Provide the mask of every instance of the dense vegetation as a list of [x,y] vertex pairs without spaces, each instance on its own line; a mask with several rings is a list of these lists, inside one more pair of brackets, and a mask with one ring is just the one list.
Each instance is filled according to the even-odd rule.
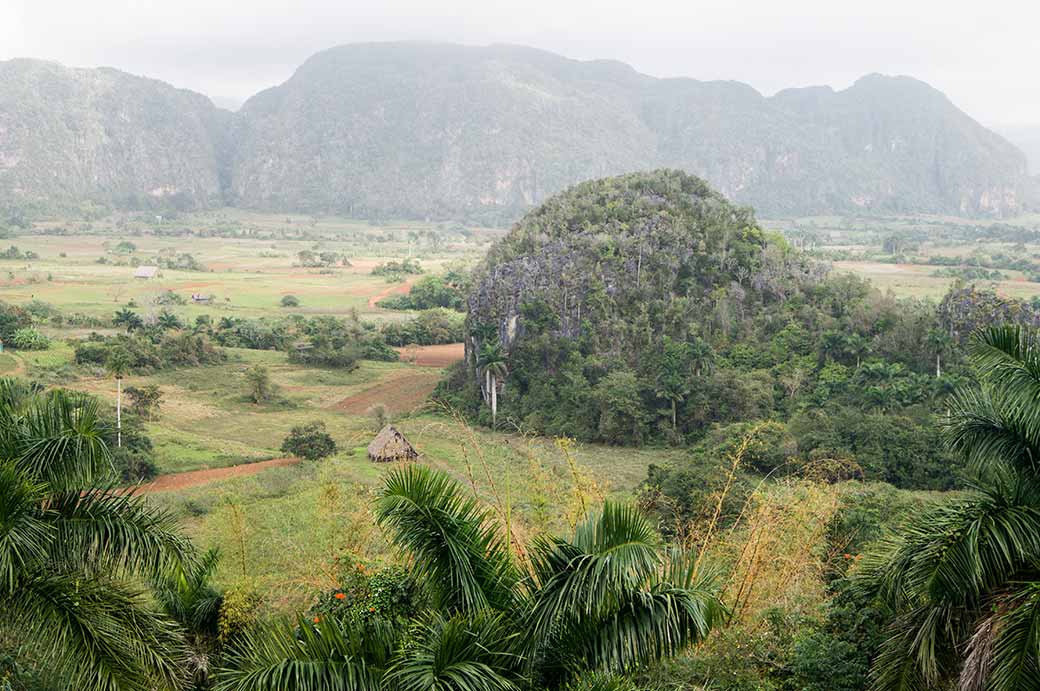
[[553,199],[525,218],[490,254],[477,275],[469,301],[469,358],[444,397],[484,416],[487,383],[481,367],[502,350],[497,399],[499,421],[525,429],[615,444],[692,443],[710,457],[756,424],[770,430],[769,457],[755,463],[757,472],[789,472],[824,459],[835,461],[835,473],[886,481],[902,487],[948,488],[954,483],[956,465],[938,442],[937,417],[949,392],[965,376],[954,345],[987,319],[1028,320],[1032,308],[974,288],[952,292],[941,304],[891,298],[852,276],[829,276],[825,268],[758,228],[749,211],[731,206],[700,181],[674,171],[589,182]]

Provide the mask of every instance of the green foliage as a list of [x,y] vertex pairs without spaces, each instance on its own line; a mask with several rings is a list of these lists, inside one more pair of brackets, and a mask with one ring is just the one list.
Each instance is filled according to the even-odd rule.
[[307,424],[293,427],[281,446],[281,452],[310,460],[319,460],[336,453],[337,447],[335,442],[328,433],[324,422],[316,421]]
[[217,688],[239,691],[258,689],[317,689],[340,683],[348,688],[453,689],[631,689],[612,677],[679,653],[705,636],[723,615],[712,576],[695,570],[690,556],[660,549],[654,529],[633,508],[609,503],[578,525],[571,539],[543,535],[528,546],[529,563],[520,565],[492,515],[447,475],[414,464],[389,473],[377,506],[377,518],[396,545],[412,557],[409,576],[394,571],[386,591],[392,598],[410,578],[433,597],[423,609],[406,615],[407,626],[371,611],[350,615],[355,603],[376,596],[376,578],[355,577],[347,586],[318,601],[333,614],[301,620],[295,632],[279,626],[251,634],[232,654],[229,667]]
[[39,255],[31,251],[22,251],[17,247],[12,245],[0,253],[0,260],[10,260],[31,261],[39,258]]
[[400,261],[391,261],[378,265],[371,270],[372,275],[392,277],[403,275],[415,275],[422,274],[423,270],[418,261],[411,258],[406,258]]
[[300,302],[299,298],[294,295],[284,295],[280,301],[280,306],[284,308],[294,308],[299,306]]
[[415,283],[406,295],[391,297],[379,301],[378,305],[386,309],[409,310],[430,310],[440,308],[461,310],[464,302],[464,296],[461,286],[451,284],[445,277],[437,276],[426,276]]
[[179,332],[159,332],[153,331],[139,335],[102,336],[95,334],[74,344],[74,358],[77,363],[106,367],[113,352],[125,353],[129,370],[145,373],[167,368],[186,367],[220,363],[226,360],[226,353],[212,344],[206,336],[185,331]]
[[27,327],[16,330],[11,339],[11,344],[15,348],[21,350],[45,350],[49,348],[51,344],[50,339],[34,328]]
[[[0,623],[0,640],[16,639],[35,667],[59,687],[103,691],[119,688],[142,689],[179,684],[186,647],[175,625],[152,606],[136,584],[139,579],[155,578],[192,557],[189,545],[179,534],[171,517],[133,494],[112,492],[108,449],[102,440],[96,401],[57,390],[12,406],[15,398],[5,395],[0,408],[0,524],[4,538],[0,542],[0,602],[5,614]],[[0,389],[13,392],[16,386],[4,383]]]
[[14,338],[14,334],[21,329],[30,328],[32,324],[32,318],[31,314],[22,308],[2,301],[0,301],[0,340],[5,344],[10,344]]
[[876,689],[936,686],[955,683],[998,691],[1033,687],[1040,665],[1033,636],[1038,573],[1035,566],[1040,556],[1040,497],[1034,460],[1040,448],[1037,401],[1040,397],[1040,368],[1034,333],[1006,325],[984,331],[972,341],[971,356],[980,386],[961,388],[952,401],[948,434],[953,448],[964,457],[974,475],[973,489],[914,513],[899,531],[884,537],[877,549],[869,552],[856,579],[863,592],[876,597],[894,613],[872,670]]
[[243,374],[246,382],[249,397],[254,403],[259,404],[268,402],[273,399],[277,392],[277,387],[271,380],[269,372],[267,368],[260,363],[246,369]]
[[394,321],[385,323],[381,328],[382,337],[389,346],[403,346],[412,344],[423,345],[436,345],[463,342],[466,333],[464,317],[456,311],[439,308],[424,310],[412,319],[400,322]]
[[124,394],[128,397],[131,410],[143,419],[154,421],[158,419],[162,401],[162,393],[158,385],[148,384],[141,387],[129,386],[124,389]]

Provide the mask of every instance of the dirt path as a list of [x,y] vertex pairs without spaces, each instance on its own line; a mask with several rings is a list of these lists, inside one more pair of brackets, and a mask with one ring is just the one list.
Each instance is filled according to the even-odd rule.
[[450,344],[427,346],[416,346],[396,348],[402,361],[425,367],[444,368],[464,358],[464,343],[454,343]]
[[299,458],[287,457],[252,463],[247,463],[229,467],[199,470],[165,475],[160,476],[153,481],[141,486],[137,493],[149,493],[182,490],[234,477],[240,477],[256,474],[270,468],[294,465],[300,462]]
[[402,376],[393,377],[353,395],[343,399],[334,405],[333,409],[353,414],[364,414],[372,405],[384,404],[392,414],[396,414],[410,412],[423,403],[434,389],[439,381],[439,374],[432,372],[416,372]]
[[374,296],[370,297],[368,303],[368,308],[377,308],[377,303],[386,298],[395,295],[407,294],[410,290],[416,279],[414,277],[407,279],[401,283],[397,284],[393,284],[384,289]]

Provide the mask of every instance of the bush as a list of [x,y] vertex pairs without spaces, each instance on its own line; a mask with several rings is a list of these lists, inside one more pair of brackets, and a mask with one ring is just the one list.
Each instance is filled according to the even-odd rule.
[[157,420],[162,399],[162,393],[157,385],[146,385],[142,387],[129,386],[123,389],[129,400],[130,408],[138,415],[144,419],[151,420]]
[[337,449],[336,443],[327,432],[325,424],[319,420],[305,425],[293,427],[290,433],[281,446],[281,452],[310,460],[318,460],[336,453]]
[[411,310],[425,310],[439,308],[446,308],[456,310],[463,310],[464,295],[459,287],[448,282],[444,277],[436,276],[427,276],[420,280],[413,286],[408,294],[384,299],[379,302],[379,306],[390,309]]
[[299,298],[294,295],[286,295],[281,298],[280,303],[281,307],[286,308],[292,308],[297,307],[301,304]]
[[347,369],[354,369],[363,353],[359,348],[351,346],[336,347],[330,344],[322,344],[309,347],[297,348],[290,350],[288,360],[293,363],[317,367],[331,367]]
[[412,319],[400,322],[389,322],[383,325],[382,330],[383,339],[388,345],[401,347],[412,344],[423,345],[436,345],[462,342],[465,337],[465,320],[463,315],[455,311],[441,308],[423,311]]
[[34,328],[30,327],[26,327],[18,330],[13,335],[12,344],[16,349],[23,350],[45,350],[49,348],[51,344],[50,340]]
[[264,365],[257,364],[245,370],[244,375],[248,388],[248,394],[255,404],[259,404],[271,400],[275,395],[277,390],[275,385],[271,380],[267,369]]
[[16,331],[31,326],[32,322],[32,318],[30,313],[20,307],[0,301],[0,339],[5,343],[10,343],[12,340]]

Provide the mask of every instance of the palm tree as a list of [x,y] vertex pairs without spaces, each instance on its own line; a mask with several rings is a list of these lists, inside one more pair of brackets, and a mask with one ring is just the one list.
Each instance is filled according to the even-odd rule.
[[116,348],[111,351],[106,361],[106,368],[109,374],[115,378],[117,385],[117,447],[121,447],[121,414],[122,380],[129,371],[132,364],[132,359],[128,351],[122,348]]
[[971,490],[954,500],[941,502],[916,515],[902,531],[885,539],[877,551],[867,556],[857,582],[880,597],[894,613],[889,636],[874,663],[874,685],[877,690],[934,688],[1003,691],[1040,688],[1040,418],[1040,347],[1019,327],[1000,327],[981,333],[972,340],[969,353],[980,383],[978,389],[960,389],[952,401],[948,435],[952,448],[964,455],[974,475]]
[[163,310],[158,316],[156,320],[157,326],[164,330],[179,330],[183,328],[183,324],[179,318],[173,313],[167,310]]
[[481,350],[477,363],[478,369],[484,372],[490,405],[492,410],[493,422],[493,428],[497,421],[497,403],[498,381],[507,377],[508,369],[506,362],[506,356],[500,345],[496,343],[485,343]]
[[220,691],[307,691],[321,689],[381,689],[389,691],[561,689],[598,671],[604,680],[581,688],[598,689],[624,688],[611,679],[652,661],[676,654],[704,637],[725,613],[710,573],[698,568],[686,553],[662,551],[655,530],[633,507],[610,503],[583,521],[569,539],[544,535],[526,547],[527,561],[520,563],[490,513],[448,476],[418,464],[391,471],[377,504],[377,519],[395,545],[410,557],[412,571],[429,592],[431,606],[407,627],[374,618],[353,625],[334,618],[270,626],[247,633],[229,655],[229,666],[217,678]]
[[114,325],[126,327],[127,332],[131,332],[135,330],[143,327],[143,320],[134,312],[129,309],[124,307],[115,313],[112,321]]
[[[190,556],[188,542],[180,536],[170,515],[151,507],[132,493],[113,492],[111,464],[100,427],[97,401],[77,394],[56,391],[36,396],[25,405],[13,405],[6,395],[0,397],[0,611],[0,637],[14,641],[58,687],[93,691],[140,690],[177,687],[181,683],[184,643],[174,623],[155,610],[137,584],[142,578],[156,577]],[[0,379],[0,391],[11,391],[15,386]]]
[[219,559],[219,552],[215,549],[210,549],[195,563],[178,564],[153,583],[156,598],[164,612],[181,626],[185,633],[191,650],[188,667],[196,688],[208,688],[210,658],[216,650],[217,645],[219,613],[223,600],[223,593],[211,584]]

